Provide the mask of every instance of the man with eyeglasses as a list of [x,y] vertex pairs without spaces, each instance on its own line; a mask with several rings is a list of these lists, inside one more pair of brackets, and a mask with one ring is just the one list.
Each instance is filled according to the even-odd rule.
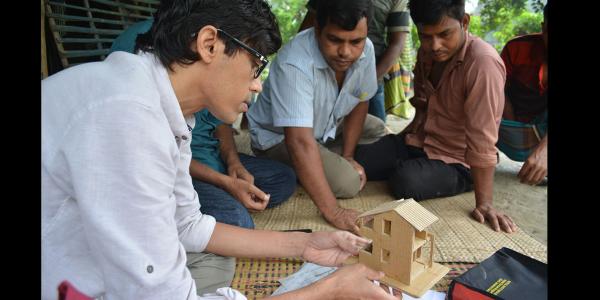
[[281,50],[271,66],[264,90],[248,111],[252,148],[257,156],[267,157],[281,161],[293,166],[301,183],[326,220],[336,227],[357,232],[356,219],[359,213],[355,210],[341,207],[335,198],[352,198],[364,187],[367,179],[363,167],[353,159],[354,151],[358,142],[373,142],[385,134],[385,125],[380,119],[367,115],[368,101],[377,91],[377,86],[373,45],[367,37],[367,20],[370,16],[372,8],[369,0],[356,0],[348,1],[333,0],[318,2],[316,27],[300,33]]
[[[122,52],[113,53],[103,61],[74,66],[42,80],[42,299],[56,299],[58,284],[66,280],[84,294],[100,299],[246,299],[243,295],[228,287],[232,278],[225,278],[230,266],[204,264],[200,270],[192,271],[201,276],[193,278],[190,271],[198,262],[186,259],[186,252],[207,253],[236,257],[300,257],[320,265],[339,266],[348,257],[367,245],[369,241],[347,232],[278,232],[253,230],[216,222],[213,216],[203,214],[189,174],[191,155],[190,144],[195,112],[205,108],[224,123],[231,123],[242,112],[247,110],[247,94],[262,89],[259,78],[260,56],[272,54],[281,46],[281,40],[275,17],[263,0],[176,0],[162,2],[154,16],[155,22],[149,32],[137,38],[141,51],[138,55]],[[383,274],[359,264],[340,269],[321,281],[296,291],[276,296],[280,299],[329,299],[353,296],[372,299],[395,299],[370,282],[382,278]],[[198,297],[210,288],[219,296]],[[238,40],[226,37],[223,30]]]
[[[296,189],[296,177],[293,169],[286,165],[276,161],[238,153],[235,145],[233,128],[212,115],[207,108],[195,113],[195,125],[192,131],[192,139],[191,144],[192,156],[190,171],[195,189],[200,196],[201,212],[213,216],[219,222],[247,228],[254,228],[254,223],[248,211],[256,212],[274,207],[289,199]],[[135,46],[135,41],[138,35],[148,32],[154,20],[150,19],[134,24],[122,33],[115,40],[111,48],[111,53],[115,51],[137,52]],[[257,51],[248,46],[222,29],[217,29],[218,33],[225,39],[230,40],[254,57],[257,63],[253,68],[254,75],[257,79],[268,63],[268,59]]]

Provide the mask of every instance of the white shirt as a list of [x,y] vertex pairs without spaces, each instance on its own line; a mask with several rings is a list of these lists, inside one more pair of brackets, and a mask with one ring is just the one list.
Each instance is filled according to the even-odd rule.
[[372,42],[367,38],[363,51],[358,59],[350,67],[346,73],[342,88],[339,90],[334,71],[327,63],[319,49],[317,39],[313,27],[297,34],[294,38],[279,51],[269,70],[269,75],[257,100],[250,108],[247,115],[249,123],[252,147],[262,150],[268,149],[282,142],[284,138],[283,127],[303,127],[312,128],[314,138],[320,143],[325,143],[330,139],[335,139],[337,127],[343,120],[360,102],[369,100],[377,92],[376,67],[373,46]]
[[42,299],[56,299],[58,285],[63,280],[68,280],[78,289],[89,296],[107,299],[197,299],[195,284],[186,266],[186,252],[202,252],[207,245],[215,225],[215,219],[200,212],[200,205],[189,174],[191,135],[188,126],[194,127],[193,115],[188,121],[183,116],[165,68],[150,54],[135,55],[123,52],[115,52],[104,61],[75,66],[42,80]]

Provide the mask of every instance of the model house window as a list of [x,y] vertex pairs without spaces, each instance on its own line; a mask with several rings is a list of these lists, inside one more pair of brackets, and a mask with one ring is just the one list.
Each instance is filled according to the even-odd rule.
[[391,221],[389,220],[385,220],[384,218],[384,228],[383,232],[386,234],[390,235],[391,233]]
[[372,254],[372,244],[370,244],[366,246],[363,250],[368,253],[371,254]]

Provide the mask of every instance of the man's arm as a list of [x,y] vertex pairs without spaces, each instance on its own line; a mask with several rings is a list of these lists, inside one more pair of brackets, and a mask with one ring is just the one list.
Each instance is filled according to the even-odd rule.
[[378,81],[381,81],[383,77],[397,60],[401,53],[404,48],[405,43],[408,32],[402,31],[396,32],[388,32],[388,45],[379,60],[376,67],[376,72]]
[[517,227],[509,216],[499,211],[496,211],[493,206],[493,182],[495,167],[472,167],[471,170],[474,183],[476,205],[476,209],[472,212],[472,216],[477,220],[482,223],[484,223],[486,219],[491,224],[492,228],[496,231],[502,230],[509,233],[516,231]]
[[[368,245],[370,241],[343,231],[306,233],[298,232],[281,232],[246,229],[217,222],[206,251],[226,256],[255,258],[272,257],[301,257],[307,261],[326,266],[340,266],[349,256],[358,254],[358,251]],[[271,299],[344,299],[357,296],[363,299],[397,299],[373,284],[371,280],[380,280],[384,274],[368,268],[360,264],[355,265],[342,267],[327,277],[301,289],[273,297]]]
[[347,159],[353,157],[355,149],[361,135],[368,110],[369,105],[368,101],[362,101],[354,107],[354,109],[344,118],[343,137],[343,143],[342,156]]
[[337,204],[336,198],[330,188],[323,169],[323,165],[318,146],[313,136],[312,128],[296,127],[284,127],[285,142],[293,165],[300,182],[325,218],[336,227],[342,229],[346,229],[358,232],[358,229],[354,223],[357,215],[351,214]]
[[245,180],[251,184],[255,183],[254,182],[254,178],[245,168],[242,164],[239,157],[233,136],[233,130],[230,126],[225,124],[220,124],[216,129],[214,134],[217,139],[219,139],[219,144],[221,157],[227,166],[228,174],[235,178],[239,178]]
[[344,118],[343,137],[342,157],[350,162],[357,171],[360,177],[361,183],[360,190],[363,189],[367,181],[366,174],[363,167],[353,159],[356,147],[363,129],[364,124],[368,110],[369,105],[368,101],[363,101],[354,107],[354,109]]
[[226,189],[230,184],[230,177],[214,170],[208,166],[192,158],[190,165],[190,175],[195,179],[214,185],[223,189]]
[[228,176],[214,170],[208,166],[194,159],[191,160],[190,167],[190,175],[196,179],[216,186],[226,191],[239,201],[248,209],[252,211],[261,211],[265,209],[268,204],[270,196],[265,193],[253,185],[253,177],[251,177],[251,183],[247,178],[252,175],[242,166],[237,153],[233,139],[232,130],[228,125],[222,124],[217,127],[215,135],[220,141],[221,156],[226,163],[230,174],[236,174]]
[[503,63],[499,57],[492,55],[485,55],[465,66],[466,73],[465,82],[468,90],[464,106],[466,114],[465,122],[466,146],[465,161],[471,168],[475,191],[476,207],[471,214],[473,218],[483,223],[487,221],[494,230],[503,230],[509,233],[516,230],[516,226],[510,217],[496,210],[493,206],[493,175],[497,161],[497,151],[495,145],[498,139],[499,126],[504,108],[504,92],[505,72]]
[[537,185],[546,177],[547,173],[547,133],[544,137],[531,153],[519,171],[518,176],[522,183],[533,185]]

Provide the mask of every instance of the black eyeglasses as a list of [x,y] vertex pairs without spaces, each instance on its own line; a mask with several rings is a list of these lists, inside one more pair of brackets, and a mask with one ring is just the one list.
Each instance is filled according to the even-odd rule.
[[250,47],[241,41],[221,29],[217,29],[217,31],[222,33],[226,36],[233,40],[237,45],[243,48],[259,60],[261,64],[260,64],[254,74],[254,78],[258,78],[262,72],[269,62],[267,58],[256,50]]

